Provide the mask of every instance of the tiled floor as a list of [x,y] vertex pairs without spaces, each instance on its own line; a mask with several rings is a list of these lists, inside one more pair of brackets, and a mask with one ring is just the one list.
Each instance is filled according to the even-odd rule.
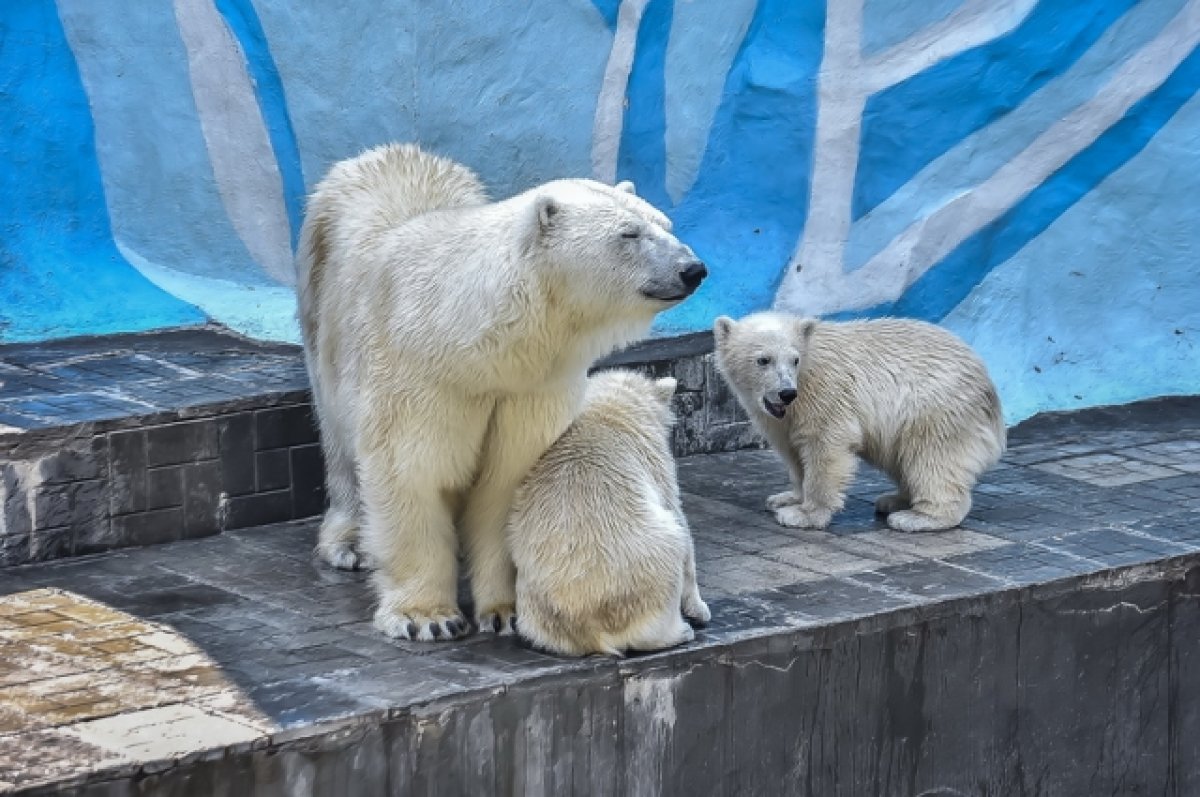
[[[315,723],[352,716],[369,718],[469,690],[490,688],[566,670],[586,671],[619,666],[608,660],[565,661],[523,648],[512,640],[477,636],[452,644],[392,643],[370,627],[371,596],[364,575],[335,572],[313,563],[314,523],[303,522],[0,572],[0,673],[0,788],[145,766],[161,767],[182,756],[220,754],[301,732]],[[764,497],[784,487],[786,478],[771,452],[754,451],[687,458],[678,466],[697,546],[701,585],[715,618],[692,647],[702,649],[776,631],[801,629],[1200,551],[1200,413],[1187,402],[1041,419],[1015,432],[1009,456],[978,485],[974,510],[962,529],[942,534],[905,535],[890,531],[872,515],[872,499],[886,488],[878,473],[861,472],[845,510],[827,533],[780,528],[763,509]]]

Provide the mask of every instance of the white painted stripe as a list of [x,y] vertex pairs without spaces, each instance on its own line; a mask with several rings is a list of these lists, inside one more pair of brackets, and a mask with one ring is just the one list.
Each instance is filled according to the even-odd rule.
[[794,277],[787,293],[780,291],[779,305],[799,312],[818,314],[847,309],[861,309],[899,298],[907,288],[968,238],[1002,215],[1118,121],[1139,101],[1159,87],[1200,43],[1200,0],[1190,0],[1154,39],[1130,57],[1110,78],[1097,94],[1050,127],[988,179],[946,201],[937,211],[914,222],[861,268],[847,274],[838,271],[788,273]]
[[193,96],[220,197],[233,226],[256,262],[275,279],[288,285],[294,280],[289,225],[279,169],[241,49],[211,0],[173,0],[180,36],[186,49]]
[[619,7],[616,28],[597,104],[594,122],[591,162],[594,178],[611,185],[616,181],[617,162],[627,100],[626,93],[634,59],[638,29],[648,0],[622,0]]
[[825,52],[818,78],[818,110],[808,211],[803,237],[787,268],[775,301],[781,308],[809,300],[801,295],[814,283],[833,283],[843,271],[845,247],[850,235],[853,192],[859,158],[862,115],[869,95],[908,78],[916,71],[1013,29],[1029,12],[1037,0],[973,0],[943,20],[921,30],[868,61],[863,60],[861,50],[863,18],[863,0],[840,0],[827,4]]

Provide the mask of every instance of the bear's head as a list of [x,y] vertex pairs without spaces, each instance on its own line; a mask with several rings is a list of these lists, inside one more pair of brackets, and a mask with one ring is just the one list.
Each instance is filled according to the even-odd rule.
[[535,247],[561,277],[559,289],[574,308],[594,309],[608,315],[647,319],[693,294],[707,274],[707,269],[690,248],[675,238],[669,218],[635,194],[632,183],[624,182],[615,187],[589,180],[573,179],[552,181],[537,189]]
[[715,352],[718,369],[733,389],[748,412],[764,412],[777,419],[784,418],[788,407],[798,396],[798,381],[812,333],[817,323],[814,319],[798,318],[777,313],[759,313],[748,316],[739,322],[725,316],[718,317],[714,323]]
[[678,382],[674,377],[651,378],[629,370],[611,369],[599,371],[589,377],[586,400],[589,407],[608,420],[620,419],[623,426],[648,430],[657,429],[664,434],[674,423],[673,401]]

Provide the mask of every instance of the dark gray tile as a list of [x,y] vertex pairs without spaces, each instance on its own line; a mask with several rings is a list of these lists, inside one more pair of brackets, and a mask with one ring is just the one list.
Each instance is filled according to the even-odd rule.
[[147,466],[152,468],[167,465],[188,463],[217,457],[217,425],[207,419],[202,419],[152,427],[146,430],[147,448]]
[[289,447],[315,443],[317,439],[317,428],[311,405],[307,404],[259,410],[255,413],[256,423],[257,449],[261,451],[276,448]]
[[226,504],[225,529],[237,529],[265,525],[291,519],[293,515],[292,498],[290,489],[275,492],[256,494],[230,498]]
[[290,448],[293,505],[295,518],[308,517],[322,513],[325,506],[324,464],[321,450],[318,444]]

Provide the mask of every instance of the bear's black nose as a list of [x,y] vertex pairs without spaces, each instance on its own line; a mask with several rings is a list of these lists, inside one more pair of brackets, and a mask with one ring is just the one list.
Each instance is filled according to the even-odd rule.
[[787,388],[779,391],[779,399],[786,405],[792,403],[797,397],[798,393],[796,389]]
[[689,289],[695,289],[707,275],[707,268],[701,261],[693,261],[685,266],[679,275],[682,282]]

